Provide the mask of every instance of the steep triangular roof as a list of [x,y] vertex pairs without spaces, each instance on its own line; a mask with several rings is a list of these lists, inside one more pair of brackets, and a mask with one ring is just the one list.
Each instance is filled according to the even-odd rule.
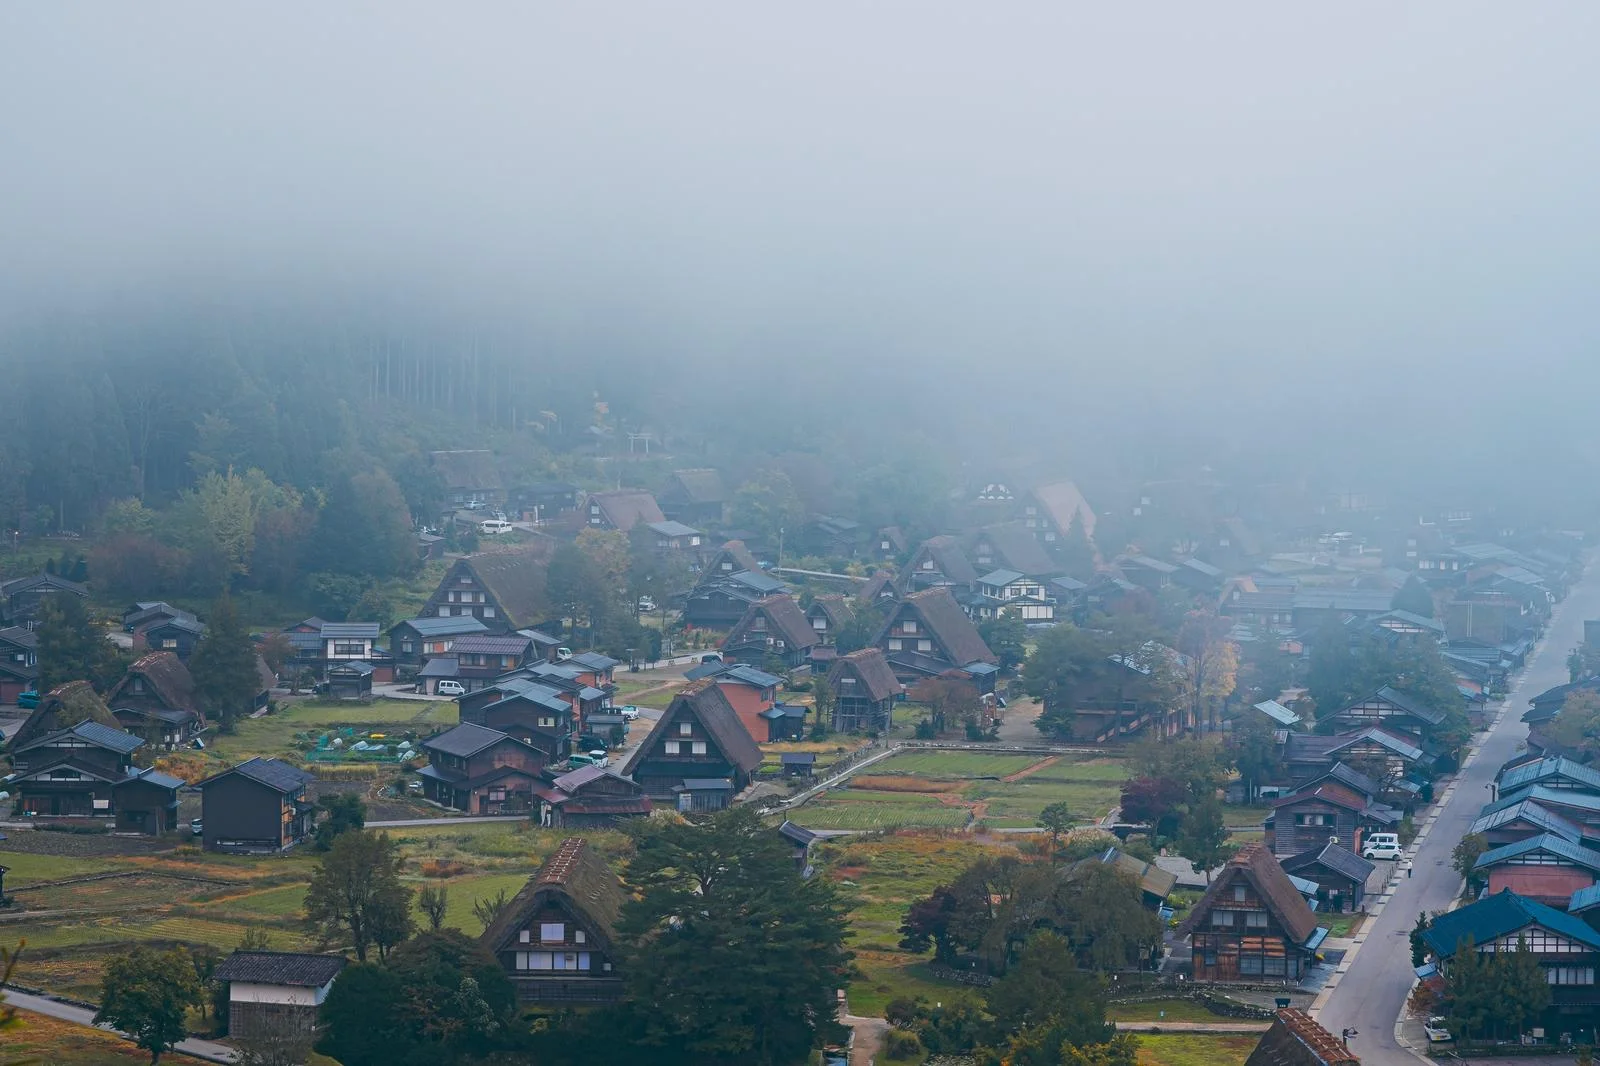
[[[983,527],[968,539],[968,554],[975,559],[979,570],[1011,569],[1025,576],[1041,579],[1060,574],[1063,568],[1051,558],[1033,532],[1020,522],[1008,522]],[[985,564],[979,549],[985,541],[990,548],[991,559]]]
[[94,721],[108,728],[120,730],[121,725],[87,680],[79,680],[62,684],[46,693],[12,739],[10,745],[13,751],[40,738],[85,720]]
[[647,524],[666,521],[652,493],[639,489],[622,489],[613,491],[590,494],[587,502],[589,506],[598,506],[605,519],[617,530],[627,532],[640,522]]
[[[744,571],[760,572],[760,565],[742,540],[729,540],[723,544],[707,563],[703,570],[708,579]],[[725,562],[731,564],[728,569],[721,566]]]
[[786,641],[789,648],[803,650],[820,643],[820,639],[796,601],[786,593],[766,597],[750,605],[743,616],[730,631],[726,644],[732,646],[752,636],[754,632],[752,626],[757,618],[764,618],[768,634]]
[[187,666],[171,651],[153,651],[142,656],[129,666],[127,673],[108,694],[107,704],[114,707],[121,696],[128,694],[129,685],[136,676],[142,678],[158,699],[169,709],[199,712],[195,697],[195,685]]
[[653,752],[657,740],[667,736],[673,725],[685,714],[692,716],[702,725],[728,761],[746,773],[752,772],[764,761],[761,750],[739,719],[720,686],[709,678],[694,682],[680,691],[630,758],[623,771],[624,776],[631,776],[636,766],[647,752]]
[[1422,936],[1434,954],[1442,958],[1452,957],[1461,939],[1470,938],[1475,944],[1482,945],[1535,924],[1583,945],[1591,951],[1600,950],[1600,933],[1590,928],[1583,920],[1513,893],[1509,889],[1485,897],[1464,907],[1437,916]]
[[519,933],[550,898],[559,899],[592,923],[591,932],[600,937],[602,951],[610,948],[627,893],[617,876],[583,838],[568,838],[560,845],[480,936],[479,942],[492,953],[516,943]]
[[462,559],[459,564],[470,569],[476,581],[489,591],[504,612],[503,622],[513,630],[543,620],[549,610],[546,590],[548,551],[543,544],[535,547],[501,552],[487,552]]
[[880,702],[899,694],[902,686],[880,649],[869,646],[850,653],[837,659],[829,671],[825,683],[837,691],[839,679],[851,672],[859,678],[866,691],[865,695],[873,702]]
[[885,590],[892,594],[895,592],[894,583],[894,574],[887,570],[878,570],[861,586],[855,592],[854,597],[858,606],[869,609],[878,602]]
[[728,496],[722,477],[717,470],[709,468],[698,468],[673,471],[661,496],[665,498],[700,504],[717,504],[725,502]]
[[811,607],[807,612],[808,617],[813,615],[813,611],[826,617],[830,626],[835,629],[847,625],[854,617],[854,611],[843,594],[831,593],[816,596]]
[[1181,938],[1190,936],[1200,924],[1208,920],[1214,905],[1224,898],[1232,899],[1232,886],[1241,881],[1247,882],[1296,944],[1305,944],[1317,929],[1315,917],[1273,854],[1263,843],[1256,842],[1245,845],[1230,859],[1174,933]]
[[1247,1059],[1244,1066],[1359,1066],[1360,1060],[1351,1052],[1346,1044],[1299,1008],[1286,1008],[1277,1011],[1273,1024]]
[[1064,534],[1076,523],[1081,523],[1084,531],[1092,541],[1095,532],[1096,515],[1073,481],[1061,481],[1035,488],[1032,495],[1060,532]]
[[[902,602],[902,606],[914,610],[926,630],[943,648],[954,665],[961,666],[977,662],[994,664],[997,660],[973,624],[947,589],[938,587],[909,595]],[[894,619],[890,616],[874,643],[880,643],[887,635]]]
[[954,584],[969,585],[977,579],[978,573],[956,539],[948,534],[927,539],[915,550],[901,577],[909,583],[918,572],[924,570],[924,560],[931,560],[934,565],[928,572],[937,572]]

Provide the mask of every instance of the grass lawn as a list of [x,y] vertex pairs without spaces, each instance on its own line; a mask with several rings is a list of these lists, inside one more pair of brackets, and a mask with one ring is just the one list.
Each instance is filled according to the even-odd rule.
[[1137,1038],[1139,1066],[1242,1066],[1261,1039],[1259,1034],[1206,1035],[1202,1034],[1163,1034],[1153,1035],[1139,1034]]
[[1343,938],[1353,935],[1353,930],[1362,918],[1360,914],[1327,914],[1319,912],[1315,915],[1318,924],[1328,928],[1330,936]]
[[9,852],[0,846],[0,864],[9,868],[4,881],[8,889],[19,889],[30,883],[52,881],[104,872],[106,868],[104,861],[19,852]]
[[1269,805],[1223,805],[1223,825],[1230,827],[1259,829],[1265,817],[1271,813],[1272,809]]
[[[126,1040],[102,1031],[80,1026],[39,1014],[24,1011],[19,1014],[24,1024],[21,1028],[7,1033],[4,1042],[6,1060],[15,1057],[21,1061],[32,1061],[60,1066],[136,1066],[149,1063],[149,1055]],[[167,1053],[162,1061],[184,1066],[199,1066],[201,1061],[179,1053]]]
[[1193,1000],[1172,998],[1129,1003],[1115,1003],[1108,1006],[1107,1019],[1113,1021],[1144,1022],[1162,1020],[1177,1022],[1209,1023],[1227,1020],[1221,1018]]
[[901,774],[930,778],[960,779],[1005,776],[1016,773],[1042,761],[1039,757],[1030,755],[953,751],[926,750],[899,753],[873,767],[874,774]]
[[969,822],[970,808],[963,805],[948,805],[922,793],[867,792],[844,789],[832,791],[790,813],[789,817],[797,824],[810,828],[875,830],[902,828],[962,828]]

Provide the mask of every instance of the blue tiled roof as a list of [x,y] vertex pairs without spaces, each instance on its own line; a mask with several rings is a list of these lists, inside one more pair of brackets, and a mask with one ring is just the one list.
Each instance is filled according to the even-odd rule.
[[1542,851],[1594,872],[1600,872],[1600,853],[1552,833],[1543,833],[1487,851],[1480,856],[1474,865],[1474,869],[1488,869],[1518,857]]
[[1581,919],[1505,890],[1454,911],[1439,915],[1423,936],[1430,949],[1438,956],[1447,958],[1453,955],[1462,938],[1469,938],[1476,944],[1487,943],[1535,924],[1594,950],[1600,950],[1600,933],[1591,928]]
[[1499,783],[1502,790],[1508,792],[1553,778],[1564,778],[1573,782],[1580,788],[1600,793],[1600,771],[1565,758],[1557,756],[1526,763],[1503,772],[1500,776]]

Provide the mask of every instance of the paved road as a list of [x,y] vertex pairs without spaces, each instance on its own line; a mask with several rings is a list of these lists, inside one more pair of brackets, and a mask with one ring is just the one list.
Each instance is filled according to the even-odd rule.
[[1360,1030],[1352,1048],[1367,1066],[1415,1066],[1415,1056],[1395,1041],[1394,1027],[1413,984],[1408,935],[1419,912],[1446,909],[1458,893],[1460,878],[1450,866],[1451,852],[1491,795],[1488,788],[1498,768],[1526,739],[1527,727],[1519,720],[1531,696],[1569,680],[1564,658],[1583,638],[1583,619],[1600,617],[1600,575],[1590,574],[1557,608],[1546,634],[1512,689],[1499,725],[1485,736],[1476,755],[1459,774],[1451,795],[1442,802],[1438,817],[1415,853],[1413,878],[1399,880],[1392,898],[1369,925],[1350,965],[1316,1015],[1323,1026],[1336,1034],[1348,1026]]
[[[5,993],[7,1005],[57,1018],[82,1026],[95,1027],[93,1021],[94,1011],[9,989]],[[228,1046],[210,1041],[195,1039],[189,1039],[179,1044],[176,1050],[195,1057],[219,1063],[233,1063],[237,1061],[236,1053]],[[100,1027],[111,1032],[117,1032],[104,1025]]]

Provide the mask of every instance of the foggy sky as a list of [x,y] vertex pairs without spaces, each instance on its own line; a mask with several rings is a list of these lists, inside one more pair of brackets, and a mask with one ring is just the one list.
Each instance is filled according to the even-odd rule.
[[1367,439],[1399,408],[1437,444],[1476,417],[1514,418],[1520,441],[1553,439],[1541,402],[1579,418],[1596,379],[1600,68],[1593,60],[1600,10],[1587,3],[1251,4],[751,4],[747,3],[8,4],[0,12],[0,306],[10,313],[224,285],[241,292],[381,293],[459,313],[543,321],[631,321],[640,348],[700,359],[809,353],[834,366],[904,367],[921,360],[948,382],[1033,382],[1014,398],[1067,412],[1118,403],[1153,421],[1206,423],[1300,410],[1280,424],[1298,436],[1346,424]]

